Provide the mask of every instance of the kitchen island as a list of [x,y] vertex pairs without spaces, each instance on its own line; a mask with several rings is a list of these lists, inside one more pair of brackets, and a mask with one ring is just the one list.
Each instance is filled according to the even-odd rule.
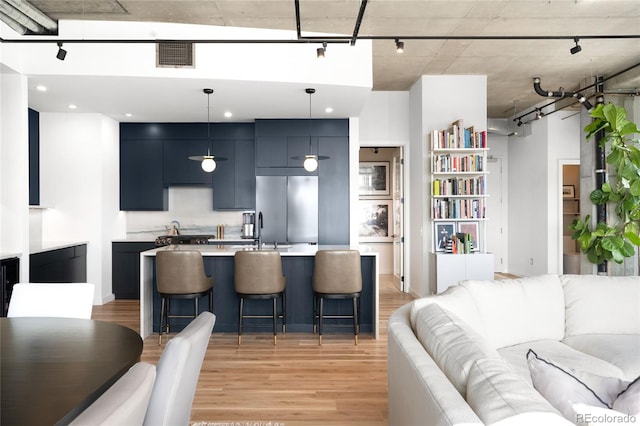
[[[379,309],[378,253],[364,247],[309,245],[278,246],[282,259],[283,272],[287,280],[287,332],[313,332],[313,294],[311,286],[315,256],[317,250],[346,249],[359,249],[361,256],[363,288],[361,295],[361,333],[372,333],[374,338],[378,338],[379,330]],[[214,332],[237,332],[239,311],[238,302],[233,283],[234,256],[237,250],[256,249],[243,246],[213,245],[185,245],[181,244],[152,249],[140,253],[140,334],[144,339],[158,329],[160,301],[155,284],[155,256],[157,252],[171,250],[197,250],[202,252],[206,274],[214,277],[213,301],[213,312],[217,317]],[[172,305],[172,313],[189,314],[193,313],[193,302],[189,300],[173,300]],[[330,304],[336,310],[328,313],[343,314],[351,312],[351,302],[347,300],[337,300]],[[251,307],[254,313],[262,314],[270,312],[270,304],[256,304]],[[206,303],[200,303],[201,310],[209,305]],[[172,327],[172,331],[178,331],[181,327]],[[335,329],[327,327],[330,334]],[[245,327],[249,332],[253,331],[251,327]],[[346,333],[353,329],[345,328]]]

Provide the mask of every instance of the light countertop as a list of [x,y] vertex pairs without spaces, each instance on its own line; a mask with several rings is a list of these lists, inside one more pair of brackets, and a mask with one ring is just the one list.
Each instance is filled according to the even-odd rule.
[[30,254],[35,254],[50,251],[88,244],[88,241],[50,241],[46,242],[30,243]]
[[3,260],[13,258],[17,258],[21,257],[21,254],[19,253],[4,252],[0,252],[0,260]]
[[[256,250],[254,247],[226,245],[187,245],[181,244],[152,249],[142,252],[141,255],[146,256],[155,256],[158,251],[187,250],[197,250],[201,252],[202,256],[233,256],[237,251],[250,250]],[[356,246],[340,245],[321,245],[295,244],[290,246],[279,247],[277,250],[282,256],[314,256],[318,250],[337,250],[352,249],[359,250],[362,256],[378,256],[377,252],[368,247],[355,245]],[[262,250],[273,250],[273,247],[266,247]]]

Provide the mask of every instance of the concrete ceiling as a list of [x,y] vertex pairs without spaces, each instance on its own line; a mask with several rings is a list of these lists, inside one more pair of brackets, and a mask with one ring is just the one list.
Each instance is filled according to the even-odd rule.
[[[373,40],[373,91],[407,91],[421,74],[486,74],[488,78],[488,117],[509,117],[545,100],[533,92],[532,77],[540,76],[545,90],[573,90],[592,84],[596,75],[609,76],[640,62],[640,38],[622,39],[580,39],[582,51],[572,56],[568,50],[575,45],[572,39],[554,40],[405,40],[404,54],[396,53],[393,40]],[[473,0],[461,1],[439,0],[370,0],[367,5],[359,32],[359,36],[559,36],[594,35],[635,35],[640,33],[640,0]],[[53,19],[145,21],[201,24],[222,26],[296,30],[294,0],[29,0]],[[361,4],[360,0],[300,0],[301,35],[310,32],[352,35]],[[637,89],[640,85],[640,66],[607,83],[608,90]]]

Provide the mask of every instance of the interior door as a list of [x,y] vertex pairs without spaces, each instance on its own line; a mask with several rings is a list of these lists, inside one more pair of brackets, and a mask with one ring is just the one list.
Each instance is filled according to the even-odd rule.
[[392,167],[393,183],[392,199],[393,217],[393,261],[394,285],[399,285],[400,291],[406,291],[404,280],[404,188],[403,175],[403,148],[399,147],[393,157]]

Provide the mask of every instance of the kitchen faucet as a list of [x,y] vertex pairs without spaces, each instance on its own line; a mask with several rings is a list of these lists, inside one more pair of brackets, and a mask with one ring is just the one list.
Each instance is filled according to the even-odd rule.
[[258,214],[257,235],[258,233],[257,239],[258,247],[259,251],[262,247],[262,238],[263,218],[263,214],[261,210]]

